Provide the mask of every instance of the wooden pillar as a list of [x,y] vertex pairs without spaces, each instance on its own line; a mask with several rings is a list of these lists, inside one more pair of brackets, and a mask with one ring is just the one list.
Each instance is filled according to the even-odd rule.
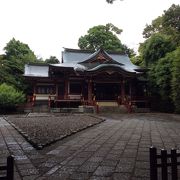
[[33,95],[36,94],[36,84],[33,84]]
[[65,85],[64,89],[65,87],[64,92],[64,99],[67,99],[68,97],[68,83],[69,83],[67,78],[65,78],[65,84],[63,85]]
[[92,102],[92,80],[90,80],[92,79],[88,80],[88,103],[91,104]]
[[129,84],[129,94],[131,100],[132,98],[132,81],[130,79]]
[[121,82],[121,95],[122,103],[124,103],[125,93],[125,81],[124,78]]
[[60,95],[58,93],[58,83],[55,83],[55,85],[56,91],[55,89],[56,93],[56,96]]

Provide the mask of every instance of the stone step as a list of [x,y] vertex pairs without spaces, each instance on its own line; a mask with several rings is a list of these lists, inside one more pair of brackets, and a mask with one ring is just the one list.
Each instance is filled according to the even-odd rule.
[[123,105],[118,106],[114,107],[116,106],[99,106],[99,112],[102,113],[127,113],[128,112],[126,107]]
[[32,112],[49,112],[49,108],[48,105],[35,105],[33,108]]
[[104,101],[106,102],[101,101],[97,101],[97,102],[100,108],[101,106],[104,107],[117,107],[118,106],[117,102],[113,101]]
[[135,108],[134,107],[133,112],[138,113],[149,113],[150,112],[150,108]]

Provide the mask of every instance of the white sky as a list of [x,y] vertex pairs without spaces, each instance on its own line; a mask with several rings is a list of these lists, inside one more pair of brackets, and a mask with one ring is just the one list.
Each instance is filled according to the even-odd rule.
[[146,24],[150,24],[152,20],[163,14],[163,10],[167,10],[172,4],[180,4],[180,0],[126,0],[122,1],[118,0],[113,3],[115,4],[107,4],[105,0],[0,0],[0,54],[3,54],[3,49],[9,41],[9,40],[13,38],[29,45],[29,46],[38,57],[47,58],[52,55],[60,59],[61,55],[62,47],[74,48],[78,48],[78,41],[79,37],[86,34],[88,29],[97,25],[104,25],[108,23],[111,23],[120,28],[123,29],[123,33],[119,37],[123,44],[126,44],[127,46],[136,50],[140,42],[143,42],[142,32]]

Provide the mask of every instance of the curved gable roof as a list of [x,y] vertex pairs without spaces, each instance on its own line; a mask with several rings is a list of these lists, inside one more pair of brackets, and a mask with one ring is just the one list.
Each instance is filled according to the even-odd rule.
[[[62,65],[70,64],[76,69],[80,70],[79,66],[78,64],[82,65],[82,71],[92,69],[98,66],[100,66],[98,68],[102,67],[99,65],[104,64],[116,64],[124,67],[120,67],[125,71],[135,73],[133,72],[140,73],[139,69],[141,69],[140,67],[135,65],[130,61],[129,57],[125,54],[117,52],[107,52],[101,49],[95,52],[88,50],[83,50],[71,49],[65,48],[62,55],[63,63]],[[102,58],[102,62],[98,61],[98,58]],[[78,68],[75,67],[78,66]]]
[[118,62],[114,60],[113,59],[107,52],[102,49],[99,49],[99,50],[95,52],[84,61],[79,63],[96,63],[94,62],[99,63],[106,63],[117,64],[117,63],[121,65],[125,65],[120,62]]

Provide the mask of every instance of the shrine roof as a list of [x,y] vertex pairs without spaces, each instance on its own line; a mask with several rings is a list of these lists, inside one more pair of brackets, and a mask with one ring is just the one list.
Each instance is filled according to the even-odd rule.
[[47,64],[27,64],[25,65],[24,76],[33,77],[48,77],[49,75],[49,65]]
[[66,70],[75,71],[81,73],[97,73],[95,72],[104,70],[108,71],[108,69],[114,70],[127,74],[132,74],[134,77],[134,74],[141,74],[147,70],[141,68],[141,67],[137,66],[132,63],[127,55],[128,54],[116,52],[107,52],[101,49],[95,52],[87,50],[85,50],[69,49],[65,48],[63,52],[62,53],[62,63],[58,64],[29,64],[25,65],[25,69],[24,76],[39,77],[48,77],[49,75],[50,68],[53,69]]
[[95,52],[93,51],[87,50],[83,50],[71,49],[65,48],[65,49],[62,54],[62,58],[63,62],[62,64],[59,64],[59,66],[70,66],[76,68],[77,64],[79,66],[81,63],[82,67],[81,65],[82,70],[91,70],[96,67],[96,69],[101,67],[103,63],[93,63],[93,66],[90,62],[94,59],[92,58],[95,57],[99,54],[97,53],[103,53],[106,59],[112,60],[108,63],[111,64],[118,64],[120,68],[124,69],[126,71],[139,73],[140,72],[139,69],[141,69],[140,67],[133,64],[130,60],[127,54],[118,52],[107,52],[103,50],[99,50]]

